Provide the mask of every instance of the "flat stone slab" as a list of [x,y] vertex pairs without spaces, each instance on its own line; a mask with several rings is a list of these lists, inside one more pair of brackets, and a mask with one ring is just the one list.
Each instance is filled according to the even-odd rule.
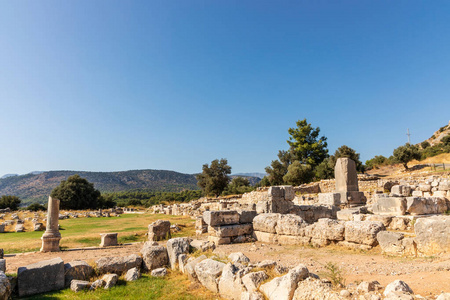
[[225,225],[238,224],[240,219],[240,214],[236,211],[228,211],[222,210],[224,211],[205,211],[203,214],[203,218],[206,224],[210,226],[216,226]]
[[65,281],[64,270],[64,263],[62,259],[58,257],[50,260],[46,260],[18,268],[18,289],[19,297],[27,296],[41,293],[63,289]]

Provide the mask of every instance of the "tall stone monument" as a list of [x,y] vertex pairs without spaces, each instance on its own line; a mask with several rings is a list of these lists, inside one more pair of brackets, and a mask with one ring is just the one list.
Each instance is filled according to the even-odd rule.
[[46,230],[42,237],[42,243],[41,252],[53,252],[60,251],[59,244],[61,237],[59,230],[58,222],[59,218],[59,212],[60,200],[53,198],[49,196],[47,212],[47,225]]
[[338,158],[335,167],[335,192],[331,193],[323,193],[319,194],[319,203],[322,204],[351,207],[365,204],[366,198],[363,192],[359,192],[357,175],[355,162],[348,158]]

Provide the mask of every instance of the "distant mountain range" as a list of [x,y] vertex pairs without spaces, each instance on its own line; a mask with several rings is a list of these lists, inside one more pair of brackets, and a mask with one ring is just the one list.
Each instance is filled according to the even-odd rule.
[[[161,170],[136,170],[116,172],[97,172],[75,171],[48,171],[44,172],[38,171],[32,172],[24,175],[10,174],[6,174],[0,178],[0,195],[14,195],[20,197],[25,205],[33,202],[46,203],[49,195],[54,188],[59,185],[62,180],[66,180],[71,175],[77,174],[93,183],[96,189],[100,190],[102,193],[132,190],[140,190],[170,192],[177,192],[188,189],[191,190],[198,190],[195,174],[185,174],[173,171]],[[250,183],[254,184],[260,181],[261,178],[245,176],[249,179]]]
[[256,177],[261,179],[268,174],[255,172],[253,173],[242,173],[232,174],[232,176],[236,176],[251,177]]

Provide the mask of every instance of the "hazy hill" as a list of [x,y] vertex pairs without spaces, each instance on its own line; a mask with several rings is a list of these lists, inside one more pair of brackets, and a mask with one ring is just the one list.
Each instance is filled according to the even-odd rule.
[[132,171],[112,172],[96,172],[74,171],[50,171],[37,174],[28,174],[17,176],[13,176],[0,179],[0,195],[15,195],[20,197],[24,203],[30,203],[36,201],[45,203],[52,189],[59,185],[61,181],[67,179],[70,175],[78,174],[94,184],[95,187],[102,192],[109,192],[142,189],[154,191],[158,191],[177,192],[186,189],[198,189],[194,175],[188,174],[184,174],[172,171],[160,170],[130,170]]

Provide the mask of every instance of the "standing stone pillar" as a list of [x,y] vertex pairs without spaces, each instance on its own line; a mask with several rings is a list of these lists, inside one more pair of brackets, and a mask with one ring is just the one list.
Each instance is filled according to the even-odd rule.
[[61,237],[58,224],[59,218],[59,212],[60,200],[53,198],[49,196],[47,212],[47,225],[46,230],[42,237],[42,243],[41,252],[53,252],[60,251],[59,244]]

